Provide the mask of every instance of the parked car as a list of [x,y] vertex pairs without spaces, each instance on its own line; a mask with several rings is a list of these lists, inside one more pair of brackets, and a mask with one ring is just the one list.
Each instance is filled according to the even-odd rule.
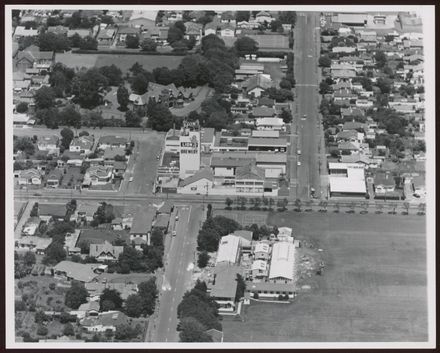
[[135,179],[132,177],[131,177],[129,178],[129,182],[131,182]]

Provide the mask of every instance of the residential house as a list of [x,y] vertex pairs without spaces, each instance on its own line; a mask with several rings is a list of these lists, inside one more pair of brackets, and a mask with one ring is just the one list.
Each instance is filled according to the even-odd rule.
[[115,332],[117,326],[126,325],[130,325],[130,320],[127,315],[122,312],[118,311],[108,311],[97,314],[99,316],[89,316],[84,318],[80,321],[80,325],[88,332],[105,332],[108,330]]
[[42,177],[41,172],[34,168],[30,168],[32,169],[23,170],[19,171],[18,180],[18,184],[21,185],[41,185],[42,181]]
[[41,219],[38,217],[30,217],[26,222],[23,227],[22,230],[22,234],[26,236],[33,236],[36,232],[41,223]]
[[220,36],[223,37],[235,37],[235,26],[232,25],[228,23],[225,23],[220,25]]
[[126,40],[127,36],[135,36],[139,38],[140,30],[140,29],[131,26],[125,27],[122,26],[118,28],[118,31],[116,36],[117,40],[117,45],[121,46],[125,46],[126,44]]
[[90,244],[89,255],[90,257],[94,257],[98,261],[102,262],[109,261],[116,261],[119,259],[119,255],[123,252],[124,248],[123,246],[113,246],[110,242],[106,241],[102,244]]
[[94,271],[95,268],[97,268],[96,264],[83,264],[70,261],[62,261],[53,267],[55,277],[61,279],[69,281],[74,280],[84,283],[86,283],[94,281],[98,275]]
[[106,166],[96,165],[88,168],[85,174],[83,182],[81,187],[89,187],[92,185],[104,185],[109,183],[113,180],[114,174],[114,170],[113,166]]
[[94,137],[89,135],[90,136],[83,136],[75,137],[71,142],[69,147],[69,151],[72,152],[79,152],[86,155],[90,154],[92,151],[93,146],[94,142]]
[[90,29],[82,29],[76,28],[78,29],[69,29],[67,32],[67,37],[70,38],[74,36],[76,33],[79,37],[84,38],[85,38],[92,35]]
[[43,71],[49,71],[52,66],[54,62],[54,52],[50,51],[40,51],[38,47],[33,45],[20,52],[18,52],[16,61],[15,62],[15,67],[19,70],[24,72],[26,69],[33,68],[39,70],[39,72]]
[[69,28],[61,25],[57,25],[59,26],[50,26],[47,28],[47,32],[54,33],[58,35],[67,35]]
[[124,148],[126,147],[128,142],[126,138],[118,136],[101,136],[98,142],[98,148],[104,150],[108,148],[116,148],[114,147]]
[[52,204],[44,203],[39,203],[38,206],[38,214],[41,219],[42,220],[48,222],[51,220],[61,221],[65,218],[67,210],[65,204],[61,203],[50,203]]
[[98,42],[98,46],[111,46],[115,38],[116,34],[116,30],[113,28],[101,28],[96,38]]
[[260,280],[267,278],[268,274],[268,267],[269,269],[267,262],[263,260],[254,260],[251,266],[251,272],[253,281]]
[[[99,301],[88,301],[88,302],[81,304],[78,308],[78,309],[70,311],[70,315],[74,315],[80,320],[86,317],[97,317],[99,314],[100,304],[99,306]],[[89,285],[99,285],[104,286],[104,284],[91,282],[89,283],[85,283],[85,288],[88,289],[88,284]]]
[[130,243],[133,244],[134,242],[134,247],[138,249],[142,249],[142,245],[149,245],[153,221],[156,215],[156,209],[152,206],[145,208],[140,208],[135,215],[133,219],[132,225],[130,231]]
[[284,119],[274,117],[272,118],[256,118],[255,123],[257,130],[267,130],[272,131],[270,130],[280,131],[284,131],[285,129],[285,124],[283,120]]
[[270,13],[266,11],[261,11],[255,15],[255,21],[261,24],[265,23],[266,22],[270,24],[271,23],[273,19]]
[[61,180],[63,177],[63,171],[64,170],[56,168],[58,169],[53,169],[48,175],[46,179],[46,184],[48,187],[57,188],[59,187]]
[[377,172],[374,176],[374,187],[375,195],[378,196],[384,195],[391,194],[395,191],[396,187],[396,183],[394,178],[392,174],[389,172]]
[[184,39],[189,39],[193,37],[198,41],[201,39],[203,30],[203,25],[199,23],[193,22],[185,22],[184,24],[186,29],[185,36],[184,34]]
[[261,74],[257,74],[257,75],[251,77],[241,83],[241,88],[245,90],[248,95],[251,95],[255,97],[260,97],[263,92],[267,89],[273,86],[274,86],[274,82],[271,80],[270,75]]
[[33,28],[26,29],[25,26],[17,26],[15,29],[13,39],[16,41],[23,37],[37,37],[39,33],[38,29],[31,29]]
[[54,135],[49,135],[51,136],[43,136],[38,138],[37,145],[39,151],[48,151],[50,152],[55,151],[59,151],[58,144],[59,140],[58,136]]
[[52,238],[43,238],[36,236],[23,236],[19,239],[15,240],[15,246],[16,250],[23,250],[30,251],[34,252],[38,254],[44,255],[48,247],[52,242]]
[[205,23],[204,32],[204,36],[206,36],[212,34],[216,35],[217,33],[217,29],[219,25],[216,21],[212,21],[214,22],[210,22],[206,24]]

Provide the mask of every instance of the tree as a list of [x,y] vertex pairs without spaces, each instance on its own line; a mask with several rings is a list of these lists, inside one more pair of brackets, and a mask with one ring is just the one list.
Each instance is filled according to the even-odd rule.
[[111,221],[115,218],[113,210],[113,206],[110,204],[105,203],[107,202],[102,202],[94,215],[94,220],[97,226],[98,225],[104,223],[111,223]]
[[74,133],[71,129],[67,128],[63,128],[60,133],[62,138],[61,140],[61,144],[64,148],[65,149],[69,149],[70,144],[74,137]]
[[387,61],[387,57],[385,53],[383,51],[379,50],[374,54],[374,59],[376,63],[376,67],[380,69],[384,67],[386,65]]
[[22,151],[26,153],[27,155],[31,155],[34,154],[35,150],[35,146],[34,145],[29,137],[20,137],[22,138],[17,138],[14,142],[14,148],[13,146],[14,153],[18,151]]
[[151,277],[148,281],[142,282],[138,285],[138,293],[143,300],[142,305],[142,314],[149,315],[153,314],[155,307],[156,299],[158,295],[158,289],[157,291],[156,281],[155,277]]
[[48,333],[48,331],[47,327],[43,326],[44,325],[39,325],[37,329],[37,335],[42,336],[46,336]]
[[81,71],[74,79],[72,83],[72,92],[75,96],[74,101],[80,104],[82,108],[86,108],[91,109],[101,104],[105,89],[108,85],[108,79],[96,68],[92,68],[90,69]]
[[328,55],[322,55],[319,59],[319,66],[324,67],[330,67],[331,65],[331,60]]
[[118,86],[122,84],[123,83],[122,72],[116,65],[113,64],[108,66],[103,66],[98,69],[99,71],[103,76],[107,78],[108,84],[108,85],[113,86]]
[[282,111],[280,115],[280,118],[282,118],[284,123],[288,124],[288,123],[292,122],[292,118],[293,120],[291,113],[283,108],[282,107]]
[[49,246],[46,251],[46,254],[42,261],[45,264],[49,265],[53,265],[58,263],[66,259],[66,252],[65,252],[63,243],[59,242],[52,242]]
[[124,111],[128,109],[127,108],[129,101],[129,93],[127,89],[124,86],[120,85],[117,91],[117,99],[118,103],[120,106],[120,110]]
[[250,17],[250,12],[248,11],[237,11],[235,15],[236,22],[240,22],[244,21],[248,22]]
[[300,199],[296,199],[295,202],[296,211],[301,212],[301,209],[302,203]]
[[235,299],[235,302],[241,301],[239,300],[244,297],[246,286],[245,282],[243,278],[240,274],[237,274],[236,278],[237,284]]
[[184,33],[181,28],[179,28],[174,25],[169,28],[167,40],[170,44],[174,44],[173,43],[181,40],[182,38],[183,40]]
[[81,37],[78,33],[74,33],[74,35],[70,37],[70,44],[72,48],[79,48],[81,46],[81,42],[82,38]]
[[35,312],[35,314],[34,319],[35,323],[40,324],[45,323],[43,322],[48,321],[48,316],[41,310],[39,310]]
[[81,39],[79,43],[79,48],[82,50],[97,50],[98,44],[97,40],[94,38],[90,36],[88,36],[86,37]]
[[181,40],[173,42],[171,45],[171,48],[172,46],[174,52],[181,53],[186,53],[186,52],[188,49],[188,41],[184,39],[181,39]]
[[273,20],[270,24],[271,31],[274,32],[283,33],[284,31],[284,29],[281,21],[277,20]]
[[19,113],[26,113],[28,110],[28,104],[25,102],[21,102],[17,104],[15,108],[18,114]]
[[125,125],[128,127],[139,127],[142,120],[138,113],[134,111],[130,110],[128,110],[125,115]]
[[53,32],[44,32],[39,34],[38,41],[40,51],[52,51],[59,52],[66,51],[70,49],[70,43],[63,34],[57,34]]
[[231,198],[227,197],[225,203],[226,203],[226,207],[227,209],[231,209],[231,205],[233,204],[233,200]]
[[148,126],[157,131],[167,131],[173,127],[175,120],[168,107],[161,104],[156,104],[152,113],[148,116],[148,120],[147,122]]
[[408,214],[409,212],[410,204],[409,202],[405,202],[403,203],[403,207],[405,210],[405,214]]
[[142,313],[144,299],[138,294],[130,294],[125,301],[125,313],[130,317],[135,317],[135,318],[139,317]]
[[34,253],[30,251],[28,251],[24,254],[23,259],[23,263],[27,266],[31,266],[35,264],[36,262],[36,257]]
[[182,319],[180,323],[181,332],[179,334],[180,342],[212,342],[212,338],[206,333],[206,327],[194,318],[192,317],[188,317]]
[[139,48],[139,39],[137,35],[127,35],[125,42],[126,42],[126,47],[131,49],[135,49]]
[[235,41],[234,46],[237,51],[238,55],[242,56],[248,54],[253,54],[257,53],[258,49],[258,43],[253,39],[249,37],[244,36],[244,37],[239,38]]
[[157,44],[153,39],[147,38],[142,41],[141,46],[142,51],[152,52],[156,51],[157,45]]
[[141,331],[139,325],[134,328],[129,325],[121,324],[116,326],[116,329],[114,337],[118,340],[129,340],[137,337]]
[[280,88],[284,89],[288,89],[288,90],[292,89],[292,85],[291,81],[284,78],[283,78],[280,83]]
[[63,331],[63,335],[67,336],[71,336],[75,335],[75,331],[73,325],[70,323],[68,323],[64,325]]
[[67,291],[65,295],[65,305],[72,309],[76,309],[82,304],[87,302],[88,292],[85,288],[80,282],[75,281],[73,282],[72,282],[71,286]]
[[148,84],[149,82],[147,78],[144,73],[138,73],[132,80],[131,84],[131,88],[136,94],[141,95],[142,95],[147,92],[148,88]]
[[199,254],[198,259],[198,267],[201,268],[205,268],[207,265],[209,261],[210,258],[209,254],[205,251],[203,251]]
[[122,299],[120,294],[117,290],[113,289],[105,288],[100,297],[99,304],[100,302],[100,310],[102,311],[115,310],[120,310],[122,307],[123,299]]
[[296,11],[280,11],[279,14],[278,19],[284,24],[290,24],[294,27],[296,23],[297,16]]
[[53,89],[51,87],[43,86],[35,92],[35,104],[37,109],[44,109],[51,108],[54,106],[55,102],[55,93]]

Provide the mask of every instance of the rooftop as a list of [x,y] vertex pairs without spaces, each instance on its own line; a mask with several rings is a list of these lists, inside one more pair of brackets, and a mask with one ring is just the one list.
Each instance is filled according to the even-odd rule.
[[272,252],[272,256],[270,268],[269,279],[284,278],[288,280],[293,280],[294,276],[294,263],[295,255],[294,253],[295,249],[293,244],[289,242],[278,242],[273,245]]
[[238,274],[242,274],[242,270],[240,266],[231,265],[225,264],[221,264],[216,266],[214,271],[215,277],[215,284],[212,285],[211,289],[210,296],[216,298],[235,298],[237,282],[236,279]]

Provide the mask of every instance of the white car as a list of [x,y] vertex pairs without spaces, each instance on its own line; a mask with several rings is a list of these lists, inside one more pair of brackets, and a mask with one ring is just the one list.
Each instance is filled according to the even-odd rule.
[[300,166],[301,166],[301,162],[299,161],[297,161],[297,165]]
[[134,179],[134,177],[130,177],[129,180],[129,182],[132,182]]
[[176,236],[177,233],[174,229],[172,232],[172,236]]
[[301,155],[301,150],[297,150],[297,154],[300,155]]

